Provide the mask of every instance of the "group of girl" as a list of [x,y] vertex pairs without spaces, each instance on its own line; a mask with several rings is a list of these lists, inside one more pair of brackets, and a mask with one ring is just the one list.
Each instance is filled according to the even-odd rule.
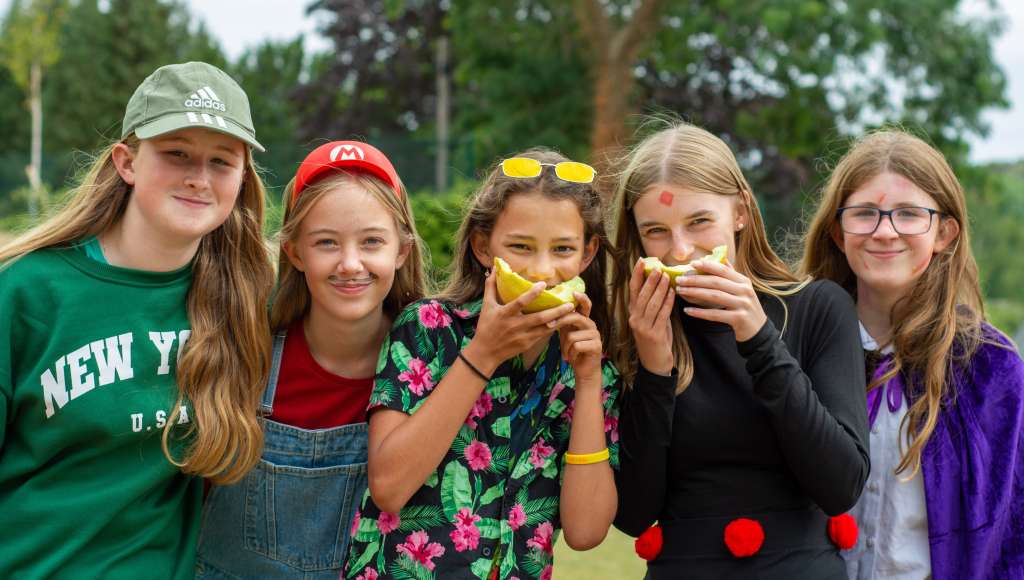
[[[0,576],[133,578],[153,574],[175,578],[551,578],[558,534],[577,551],[598,546],[612,524],[635,537],[651,578],[1024,578],[1024,465],[1017,465],[1024,429],[1024,364],[1011,341],[985,321],[963,190],[941,154],[909,134],[889,130],[863,137],[836,166],[808,227],[802,261],[794,273],[771,249],[755,196],[725,142],[687,123],[670,126],[641,140],[622,162],[612,206],[604,208],[592,168],[545,149],[530,149],[499,162],[468,201],[446,287],[431,295],[407,191],[386,155],[365,142],[333,141],[310,152],[285,190],[276,283],[261,239],[264,191],[251,151],[259,150],[245,92],[225,73],[203,62],[161,67],[142,83],[127,105],[121,139],[98,156],[62,211],[0,250]],[[527,313],[542,290],[580,276],[587,284],[571,304]],[[534,286],[502,304],[493,265],[499,257]],[[691,276],[645,271],[643,256],[697,267]],[[725,245],[725,263],[702,259]]]

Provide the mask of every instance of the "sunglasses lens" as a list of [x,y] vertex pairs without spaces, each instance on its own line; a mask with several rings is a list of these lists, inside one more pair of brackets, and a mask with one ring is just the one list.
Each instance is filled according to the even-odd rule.
[[542,167],[540,162],[536,160],[527,158],[510,158],[502,161],[501,167],[504,174],[509,177],[526,178],[536,177],[540,175]]
[[595,175],[595,170],[591,166],[578,162],[560,162],[555,167],[556,175],[563,180],[578,183],[589,183],[593,182]]

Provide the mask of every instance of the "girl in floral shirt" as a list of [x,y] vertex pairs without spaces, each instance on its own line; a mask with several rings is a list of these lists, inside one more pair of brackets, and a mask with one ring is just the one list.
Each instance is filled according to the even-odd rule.
[[[380,356],[374,390],[370,400],[369,490],[351,528],[352,540],[344,578],[363,580],[382,578],[551,578],[553,544],[563,527],[568,544],[579,551],[601,543],[614,516],[617,501],[612,469],[617,463],[617,371],[601,355],[608,320],[603,285],[606,240],[602,225],[600,198],[591,185],[594,170],[552,152],[532,150],[501,163],[473,197],[459,233],[454,269],[448,287],[435,299],[414,303],[398,317]],[[528,315],[522,311],[543,289],[580,275],[586,282],[591,295],[575,294],[580,306],[564,305]],[[538,283],[508,305],[498,303],[493,258],[502,257],[519,274]]]

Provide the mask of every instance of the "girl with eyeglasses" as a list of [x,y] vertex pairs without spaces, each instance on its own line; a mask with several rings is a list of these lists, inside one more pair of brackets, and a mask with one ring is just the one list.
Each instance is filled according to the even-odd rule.
[[802,267],[804,274],[838,283],[856,300],[862,343],[867,356],[867,405],[871,427],[870,442],[872,470],[864,493],[852,512],[862,527],[856,546],[844,553],[850,578],[1020,578],[1024,565],[1024,468],[1021,455],[1024,438],[1024,364],[1010,340],[985,321],[976,263],[970,249],[965,193],[943,156],[920,139],[899,131],[880,131],[864,138],[840,161],[827,184],[807,235]]
[[[560,531],[573,549],[589,549],[603,541],[615,513],[616,494],[612,468],[616,464],[618,372],[602,355],[608,322],[604,292],[605,240],[600,197],[593,187],[594,169],[547,150],[531,150],[499,163],[472,197],[457,237],[454,267],[447,286],[438,296],[411,304],[397,319],[381,353],[369,410],[369,492],[356,516],[345,578],[367,580],[382,577],[449,578],[551,578],[554,545]],[[578,278],[585,280],[587,293],[575,292],[572,302],[531,313],[542,290]],[[531,288],[515,299],[499,300],[496,263],[499,258]]]
[[[863,402],[863,361],[852,299],[832,281],[803,282],[792,274],[769,246],[758,205],[728,145],[699,127],[678,123],[640,141],[627,158],[616,194],[614,243],[623,260],[612,278],[613,308],[618,324],[613,354],[626,383],[620,422],[619,508],[614,525],[632,536],[641,536],[637,553],[648,560],[647,579],[687,578],[846,578],[839,547],[846,539],[848,521],[829,519],[853,507],[868,473],[867,420]],[[657,269],[645,276],[643,255],[675,267],[696,260],[697,272],[672,279]],[[727,263],[705,260],[719,245],[727,248]]]

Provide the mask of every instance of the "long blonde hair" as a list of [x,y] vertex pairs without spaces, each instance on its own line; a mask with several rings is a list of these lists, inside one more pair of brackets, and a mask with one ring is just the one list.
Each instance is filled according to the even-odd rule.
[[[584,224],[584,244],[595,238],[598,242],[598,249],[592,261],[580,276],[585,282],[588,296],[592,303],[591,317],[604,340],[608,341],[610,326],[605,287],[607,254],[609,247],[603,221],[603,209],[600,195],[593,185],[565,181],[557,177],[553,171],[542,171],[540,176],[533,178],[506,177],[501,171],[500,164],[496,164],[481,185],[468,200],[465,214],[457,234],[451,274],[447,286],[438,294],[437,299],[458,303],[463,303],[479,297],[483,294],[487,268],[479,263],[472,249],[472,238],[477,232],[489,237],[499,217],[512,196],[535,193],[554,200],[568,199],[575,203]],[[560,153],[542,148],[534,148],[511,156],[535,159],[546,164],[554,164],[569,160]]]
[[[211,479],[215,483],[237,482],[260,458],[264,438],[256,418],[259,399],[269,368],[269,330],[265,311],[274,276],[261,238],[265,190],[246,146],[243,182],[236,204],[223,224],[202,238],[192,264],[192,283],[187,296],[187,309],[192,333],[179,355],[176,372],[179,395],[162,434],[162,447],[167,458],[184,472]],[[9,263],[37,249],[71,244],[106,231],[122,219],[133,189],[119,176],[112,157],[113,143],[96,156],[65,204],[53,216],[0,249],[0,262]],[[182,440],[188,443],[180,460],[171,449],[172,428],[177,422],[183,400],[191,403],[193,418]],[[133,133],[121,142],[137,153],[140,142]]]
[[[614,359],[628,386],[633,382],[638,364],[635,340],[626,322],[629,317],[629,283],[633,266],[642,255],[643,249],[633,210],[640,197],[657,184],[671,185],[694,191],[736,198],[743,206],[748,217],[747,226],[735,234],[736,256],[729,256],[736,270],[749,278],[756,291],[778,297],[794,293],[804,286],[771,248],[757,201],[732,152],[724,142],[707,131],[687,123],[676,122],[644,139],[626,155],[615,193],[613,205],[613,244],[620,259],[616,262],[612,276],[611,305],[617,323]],[[684,335],[680,316],[674,311],[671,321],[673,328],[673,351],[679,375],[677,393],[687,387],[693,378],[693,359]]]
[[384,313],[393,321],[405,306],[423,297],[427,291],[423,246],[415,227],[415,222],[406,190],[400,183],[398,194],[380,179],[367,173],[341,170],[321,179],[303,189],[298,199],[293,202],[294,178],[285,188],[282,203],[286,209],[282,227],[279,233],[278,279],[271,310],[271,329],[284,330],[308,312],[311,302],[311,296],[304,274],[293,266],[285,250],[285,244],[297,242],[302,222],[319,199],[330,192],[347,185],[368,192],[391,213],[402,243],[410,246],[409,255],[396,273],[395,280],[383,304]]
[[891,344],[894,349],[892,366],[880,379],[868,385],[868,390],[877,388],[899,373],[910,378],[907,386],[920,395],[909,410],[901,427],[904,437],[900,442],[902,456],[895,473],[909,472],[912,478],[920,468],[922,451],[936,426],[942,403],[953,394],[949,384],[955,363],[962,363],[972,356],[984,339],[982,328],[984,310],[976,263],[971,250],[965,196],[960,183],[942,154],[917,137],[898,130],[883,130],[865,136],[840,160],[827,183],[808,229],[800,271],[813,277],[833,280],[845,288],[856,299],[857,278],[832,236],[838,227],[837,212],[847,198],[870,180],[883,173],[894,173],[907,179],[934,199],[947,219],[954,219],[960,225],[959,238],[946,250],[936,255],[910,291],[893,306]]

